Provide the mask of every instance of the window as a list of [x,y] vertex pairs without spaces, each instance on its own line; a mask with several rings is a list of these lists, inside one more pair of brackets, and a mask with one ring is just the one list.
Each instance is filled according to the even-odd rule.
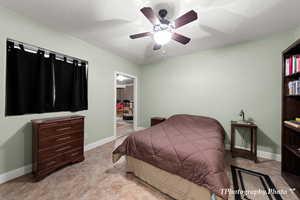
[[73,111],[88,110],[87,68],[86,62],[77,60],[75,59],[70,63],[66,57],[58,59],[55,53],[50,53],[50,56],[45,56],[45,51],[39,50],[36,52],[26,50],[22,44],[16,45],[13,41],[7,40],[7,62],[6,85],[6,116],[27,114],[34,113],[38,113],[62,111]]

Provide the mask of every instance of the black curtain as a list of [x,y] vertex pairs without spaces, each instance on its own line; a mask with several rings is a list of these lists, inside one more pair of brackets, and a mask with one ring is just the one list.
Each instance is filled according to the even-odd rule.
[[54,100],[53,96],[55,91],[54,90],[54,71],[52,63],[50,59],[49,58],[45,58],[44,53],[44,52],[39,50],[37,53],[37,58],[38,62],[36,64],[38,70],[36,86],[36,107],[35,112],[38,113],[50,112],[53,110],[54,106]]
[[59,60],[55,60],[55,66],[54,64],[55,74],[55,95],[55,111],[68,111],[71,109],[72,97],[73,79],[73,70],[74,66],[70,63],[67,62],[66,57],[63,61]]
[[73,83],[72,96],[71,111],[87,110],[88,108],[88,98],[87,76],[87,70],[86,65],[85,63],[81,63],[81,66],[79,66],[78,61],[75,60],[73,63]]
[[21,44],[19,49],[14,47],[14,43],[7,40],[7,56],[6,91],[6,115],[19,115],[33,113],[39,113],[61,111],[78,111],[87,109],[87,75],[86,64],[82,62],[81,66],[78,66],[78,61],[76,61],[72,64],[67,62],[66,57],[63,61],[56,59],[55,54],[50,54],[49,58],[45,57],[44,52],[40,50],[36,53],[32,53],[24,50],[24,48]]
[[86,63],[82,63],[81,66],[81,71],[82,85],[81,83],[82,87],[82,110],[88,110],[88,84],[87,75],[88,71],[87,68]]
[[14,48],[14,43],[7,41],[7,68],[6,91],[6,115],[19,115],[29,113],[41,113],[46,111],[46,102],[52,99],[47,99],[47,96],[50,96],[49,92],[51,92],[47,87],[51,84],[47,78],[49,73],[48,68],[47,70],[46,60],[44,56],[44,52],[40,51],[37,53],[26,52],[21,44],[20,49]]

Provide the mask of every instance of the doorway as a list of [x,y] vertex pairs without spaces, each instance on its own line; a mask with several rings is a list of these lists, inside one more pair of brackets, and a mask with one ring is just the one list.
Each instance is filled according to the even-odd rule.
[[121,137],[129,134],[135,131],[136,129],[137,110],[136,112],[137,105],[137,78],[131,75],[120,72],[115,72],[114,81],[114,91],[115,96],[114,111],[114,135],[117,137]]

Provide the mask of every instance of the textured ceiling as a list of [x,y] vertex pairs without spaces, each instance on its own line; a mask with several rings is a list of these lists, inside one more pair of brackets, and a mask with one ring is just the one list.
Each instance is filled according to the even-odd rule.
[[[229,44],[252,39],[275,32],[287,30],[292,28],[296,25],[300,25],[300,1],[298,0],[62,0],[28,0],[24,1],[14,0],[0,0],[0,5],[32,18],[55,29],[69,34],[95,45],[113,52],[138,64],[154,62],[167,57],[182,55],[201,50],[222,46]],[[164,46],[160,51],[152,51],[153,41],[152,37],[133,40],[129,39],[129,35],[141,32],[151,31],[152,27],[148,20],[143,16],[139,9],[145,6],[151,6],[156,12],[161,8],[166,8],[169,13],[168,18],[172,20],[190,10],[193,9],[198,13],[198,20],[179,29],[177,32],[192,38],[191,42],[185,46],[173,41]]]

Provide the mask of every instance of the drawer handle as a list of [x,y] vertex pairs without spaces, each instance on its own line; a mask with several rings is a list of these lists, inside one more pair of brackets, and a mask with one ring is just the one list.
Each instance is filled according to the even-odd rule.
[[52,161],[46,164],[47,166],[51,165],[56,164],[56,161]]
[[55,130],[57,131],[63,131],[71,129],[73,127],[64,127],[66,128],[61,128]]
[[60,141],[70,139],[72,137],[70,136],[62,138],[55,139],[57,140],[55,141]]
[[74,156],[80,153],[78,152],[74,153],[72,153],[71,156]]
[[58,152],[71,148],[71,146],[67,146],[56,150],[56,152]]

